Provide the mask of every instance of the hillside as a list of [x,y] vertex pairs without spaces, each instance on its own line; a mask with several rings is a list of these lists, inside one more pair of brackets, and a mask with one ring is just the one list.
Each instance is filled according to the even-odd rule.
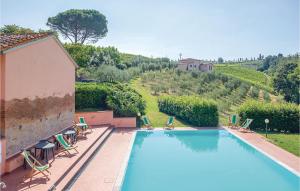
[[[220,113],[220,118],[222,123],[225,124],[230,113],[234,113],[239,106],[245,101],[249,99],[254,99],[268,102],[272,101],[271,95],[267,91],[259,89],[257,86],[252,86],[247,82],[218,73],[206,73],[184,72],[173,70],[166,70],[162,71],[148,72],[141,75],[142,76],[131,83],[132,87],[142,94],[147,103],[147,107],[146,112],[152,120],[158,120],[153,116],[161,115],[160,119],[166,119],[165,114],[159,114],[157,106],[157,97],[164,95],[198,95],[202,97],[212,99],[217,102]],[[161,125],[161,121],[154,121],[154,124]]]
[[220,73],[237,79],[251,84],[252,85],[257,86],[262,89],[266,90],[270,92],[273,92],[273,90],[271,86],[271,81],[269,76],[262,72],[256,71],[256,70],[241,66],[237,64],[219,64],[214,66],[214,68],[217,73]]
[[224,64],[232,64],[241,66],[256,70],[257,70],[257,68],[261,67],[263,63],[263,60],[245,60],[247,61],[237,62],[227,62]]

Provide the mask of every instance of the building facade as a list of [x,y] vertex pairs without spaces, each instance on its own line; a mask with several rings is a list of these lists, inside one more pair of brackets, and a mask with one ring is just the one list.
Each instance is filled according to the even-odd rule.
[[1,127],[1,145],[5,144],[5,150],[1,150],[2,159],[1,163],[19,154],[21,150],[31,147],[40,140],[45,139],[71,126],[74,118],[75,106],[75,70],[77,66],[73,60],[56,37],[50,34],[44,33],[35,33],[37,34],[15,35],[0,35],[1,48],[0,61],[0,85],[1,95],[0,93],[1,103],[0,107],[1,115],[0,121]]
[[204,61],[190,58],[185,59],[179,60],[179,62],[177,66],[178,69],[185,71],[196,71],[207,72],[211,72],[213,69],[213,63],[208,61]]

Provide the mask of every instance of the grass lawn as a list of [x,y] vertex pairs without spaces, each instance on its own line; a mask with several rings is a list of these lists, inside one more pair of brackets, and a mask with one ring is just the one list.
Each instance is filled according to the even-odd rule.
[[[274,144],[297,156],[300,156],[300,134],[293,134],[275,133],[269,133],[268,136],[268,140]],[[260,134],[265,136],[264,132],[257,132]]]
[[[140,78],[139,78],[132,81],[131,82],[131,87],[133,88],[140,93],[145,100],[146,102],[146,114],[149,118],[153,127],[164,127],[167,121],[168,117],[168,115],[159,111],[158,104],[158,97],[151,94],[150,90],[145,87],[141,84],[141,82]],[[183,127],[192,126],[177,119],[175,119],[175,127]]]

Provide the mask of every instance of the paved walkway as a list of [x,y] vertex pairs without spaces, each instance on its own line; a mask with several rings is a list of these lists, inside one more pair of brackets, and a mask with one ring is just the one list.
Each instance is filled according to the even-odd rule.
[[237,136],[245,140],[262,151],[278,161],[291,170],[299,174],[300,176],[300,158],[294,155],[275,145],[266,140],[264,137],[259,134],[255,133],[243,133],[235,129],[231,129],[227,127],[223,127],[227,130]]
[[111,135],[100,150],[89,164],[85,170],[80,176],[71,189],[73,191],[81,191],[85,190],[92,191],[112,191],[118,176],[126,155],[129,151],[128,149],[130,145],[131,139],[135,131],[136,130],[122,129],[116,129]]
[[54,182],[58,180],[64,173],[92,144],[108,127],[93,127],[93,133],[87,134],[86,138],[84,137],[79,138],[77,144],[76,142],[77,149],[79,153],[73,150],[69,151],[72,153],[71,155],[60,153],[55,156],[55,160],[50,160],[49,162],[51,166],[49,170],[51,174],[49,177],[51,179],[47,180],[42,174],[35,175],[31,181],[27,178],[32,168],[28,167],[25,171],[23,167],[20,167],[16,170],[4,176],[1,180],[5,182],[7,189],[6,187],[5,191],[37,191],[48,190],[52,186]]

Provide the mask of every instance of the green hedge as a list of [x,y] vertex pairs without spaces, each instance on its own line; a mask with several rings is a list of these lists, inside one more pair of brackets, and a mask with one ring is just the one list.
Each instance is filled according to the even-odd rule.
[[168,114],[173,115],[190,123],[197,126],[202,127],[206,126],[207,127],[213,127],[218,126],[218,110],[217,105],[214,101],[200,98],[201,97],[191,96],[171,96],[167,97],[163,97],[159,98],[159,110]]
[[239,116],[242,117],[240,121],[244,121],[247,117],[255,120],[253,122],[250,126],[251,129],[265,129],[265,124],[264,120],[267,118],[270,122],[269,121],[268,127],[272,131],[282,131],[294,133],[299,133],[299,108],[297,105],[288,103],[264,103],[257,101],[246,101],[238,110]]
[[75,90],[75,106],[76,110],[80,110],[89,108],[93,108],[101,110],[103,109],[107,109],[106,99],[108,94],[110,94],[110,89],[109,91],[108,85],[104,84],[90,83],[76,83]]
[[114,113],[118,116],[129,116],[127,117],[133,116],[137,116],[139,112],[142,115],[146,114],[145,113],[146,104],[141,95],[133,89],[125,85],[117,84],[119,85],[114,85],[112,88],[113,92],[107,96],[107,100],[106,102],[109,108],[113,109]]
[[133,117],[138,115],[138,113],[144,114],[145,110],[145,102],[142,98],[142,96],[136,92],[136,91],[129,87],[125,84],[105,83],[76,83],[75,90],[75,109],[78,110],[90,109],[91,108],[98,110],[113,110],[116,116]]

